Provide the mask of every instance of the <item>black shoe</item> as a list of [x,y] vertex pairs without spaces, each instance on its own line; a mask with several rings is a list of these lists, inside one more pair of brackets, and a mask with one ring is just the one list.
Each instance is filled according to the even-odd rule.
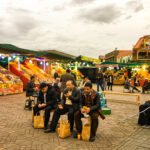
[[76,131],[73,131],[72,134],[73,138],[77,138],[78,134]]
[[44,126],[44,131],[48,130],[49,128],[47,125],[45,128]]
[[43,131],[45,132],[43,133],[54,133],[55,131],[56,130],[48,129]]
[[95,136],[91,137],[90,137],[89,141],[92,142],[96,141],[95,140]]

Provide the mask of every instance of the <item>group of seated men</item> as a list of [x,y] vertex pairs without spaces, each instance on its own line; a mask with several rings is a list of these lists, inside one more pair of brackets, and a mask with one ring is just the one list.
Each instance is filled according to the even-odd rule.
[[129,90],[130,93],[134,93],[134,90],[138,92],[141,92],[138,88],[131,83],[131,79],[129,79],[127,78],[125,82],[124,88]]
[[[98,93],[94,90],[93,91],[92,85],[90,82],[86,82],[84,86],[84,89],[81,90],[77,88],[72,80],[68,80],[66,83],[66,87],[62,94],[62,97],[59,103],[57,100],[57,94],[53,86],[52,85],[48,85],[45,83],[41,83],[40,86],[39,95],[37,100],[37,104],[36,104],[33,109],[34,113],[35,116],[40,110],[45,110],[44,121],[44,132],[46,133],[55,132],[60,116],[67,113],[68,115],[68,119],[70,123],[70,128],[71,132],[73,132],[75,138],[76,136],[82,132],[82,123],[81,119],[84,115],[85,113],[90,115],[91,119],[91,131],[90,142],[95,141],[96,132],[98,127],[98,117],[101,116],[100,107],[100,97]],[[53,110],[55,111],[54,112],[50,126],[48,126],[49,121],[51,112]],[[76,131],[72,130],[74,129],[74,121],[75,123]],[[86,106],[89,109],[84,109],[82,108]]]

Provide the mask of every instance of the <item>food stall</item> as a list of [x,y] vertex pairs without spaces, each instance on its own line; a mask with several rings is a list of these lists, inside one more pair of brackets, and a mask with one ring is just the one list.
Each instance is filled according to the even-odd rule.
[[0,66],[0,95],[5,95],[18,93],[22,93],[23,91],[23,84],[21,80],[19,79],[21,78],[19,78],[13,74],[11,72]]
[[34,75],[36,75],[37,79],[38,77],[39,82],[46,82],[51,83],[53,79],[51,75],[47,73],[35,65],[31,63],[24,63],[24,66],[28,69],[33,71]]

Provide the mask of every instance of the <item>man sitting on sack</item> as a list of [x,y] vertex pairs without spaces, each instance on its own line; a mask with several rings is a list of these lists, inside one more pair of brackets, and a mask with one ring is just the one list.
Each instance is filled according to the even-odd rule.
[[32,106],[32,100],[30,99],[35,93],[36,95],[38,91],[38,87],[36,87],[35,83],[36,77],[35,76],[31,76],[30,79],[31,80],[27,83],[26,88],[26,97],[29,97],[29,101],[28,106],[31,110],[32,108],[31,104]]
[[33,107],[34,116],[38,114],[40,110],[41,110],[45,109],[44,122],[44,128],[45,130],[48,129],[48,124],[50,116],[50,114],[51,110],[55,109],[55,108],[57,104],[57,98],[56,93],[53,87],[50,84],[49,86],[45,83],[41,83],[40,86],[40,90],[38,98],[38,102],[36,106]]
[[63,96],[61,102],[58,106],[58,107],[55,111],[53,117],[50,127],[50,129],[46,130],[45,133],[51,132],[55,132],[59,118],[60,118],[60,116],[68,112],[68,119],[70,123],[70,130],[73,131],[74,121],[74,113],[78,110],[79,110],[80,93],[80,92],[75,86],[72,80],[70,80],[66,82],[66,88],[63,93]]
[[79,134],[80,136],[82,132],[82,123],[81,118],[85,116],[84,115],[85,113],[89,115],[90,115],[91,119],[91,128],[90,139],[88,139],[92,142],[95,141],[96,132],[98,127],[98,118],[100,114],[100,97],[98,93],[94,90],[92,88],[92,84],[88,82],[89,83],[86,83],[84,87],[84,91],[81,95],[81,102],[80,100],[81,104],[80,105],[81,109],[75,113],[75,122],[77,131],[76,136]]

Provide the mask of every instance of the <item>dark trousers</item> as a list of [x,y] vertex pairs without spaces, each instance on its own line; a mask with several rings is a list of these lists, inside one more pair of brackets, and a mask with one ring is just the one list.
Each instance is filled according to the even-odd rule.
[[150,90],[150,87],[146,86],[143,86],[142,89],[142,93],[146,93],[144,92]]
[[37,105],[33,107],[34,115],[34,116],[38,114],[40,110],[41,110],[45,109],[44,118],[44,127],[47,128],[49,122],[50,116],[50,112],[55,108],[51,107],[48,107],[50,106],[41,108],[40,109]]
[[132,91],[137,90],[135,91],[139,92],[141,91],[134,86],[131,87],[133,88]]
[[[101,87],[102,91],[104,91],[103,82],[97,82],[97,91],[101,90],[100,89]],[[99,87],[100,87],[100,88],[99,89]]]
[[[98,127],[98,120],[99,114],[97,112],[94,112],[89,114],[91,117],[91,137],[96,136],[96,132]],[[77,111],[75,114],[75,123],[78,134],[79,133],[83,132],[82,131],[82,123],[81,118],[83,117],[83,113],[82,115],[81,111]]]
[[74,125],[74,110],[72,106],[64,106],[64,108],[62,109],[57,108],[54,113],[50,127],[51,130],[55,131],[56,128],[59,120],[60,116],[68,112],[68,119],[70,123],[70,128],[72,132]]
[[112,90],[113,83],[108,83],[108,91],[110,88],[111,92]]

